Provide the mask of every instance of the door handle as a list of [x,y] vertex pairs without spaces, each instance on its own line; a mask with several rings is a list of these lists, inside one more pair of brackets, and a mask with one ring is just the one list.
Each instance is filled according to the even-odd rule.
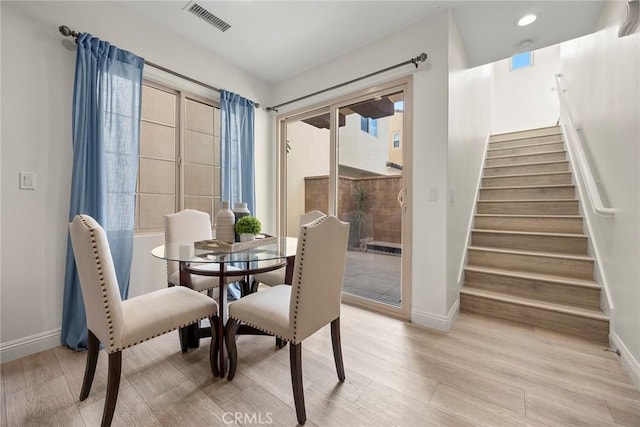
[[397,197],[398,205],[399,203],[400,207],[404,208],[406,207],[405,198],[407,189],[405,188],[401,190],[400,190]]

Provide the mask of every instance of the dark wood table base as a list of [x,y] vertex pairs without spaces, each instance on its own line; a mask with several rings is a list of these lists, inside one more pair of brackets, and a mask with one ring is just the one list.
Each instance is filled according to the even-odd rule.
[[[228,318],[227,307],[227,277],[245,277],[244,286],[241,290],[243,296],[251,292],[248,276],[285,267],[285,284],[292,284],[295,256],[290,256],[282,263],[261,267],[251,268],[248,261],[246,270],[232,271],[227,271],[225,262],[218,263],[221,268],[217,271],[192,270],[187,262],[180,262],[180,280],[182,285],[191,287],[190,274],[219,277],[218,308],[218,324],[200,328],[198,323],[183,328],[180,332],[182,352],[186,352],[190,348],[199,348],[199,338],[211,337],[211,328],[215,328],[218,353],[218,371],[221,378],[225,377],[227,365],[227,357],[225,343],[225,326]],[[239,325],[237,334],[244,335],[270,335],[247,325]],[[287,343],[283,340],[276,338],[276,344],[280,349]]]

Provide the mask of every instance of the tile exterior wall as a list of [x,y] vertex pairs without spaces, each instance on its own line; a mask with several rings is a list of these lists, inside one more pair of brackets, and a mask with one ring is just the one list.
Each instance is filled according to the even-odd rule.
[[[402,186],[402,178],[398,176],[383,176],[371,178],[359,178],[339,177],[339,186],[338,217],[343,220],[348,220],[349,214],[354,209],[353,193],[358,186],[363,186],[371,193],[369,214],[361,237],[383,242],[401,243],[401,209],[397,201],[397,196]],[[328,212],[328,176],[323,176],[305,178],[305,211],[320,210],[324,212]]]

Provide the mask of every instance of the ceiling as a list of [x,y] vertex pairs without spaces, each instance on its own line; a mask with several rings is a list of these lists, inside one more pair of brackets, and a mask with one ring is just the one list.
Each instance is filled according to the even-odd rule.
[[[120,4],[226,59],[240,68],[265,81],[274,84],[388,35],[422,20],[445,9],[451,9],[468,56],[470,67],[480,65],[509,57],[519,51],[519,45],[526,40],[530,40],[529,50],[545,47],[593,32],[602,7],[603,1],[387,1],[276,1],[262,0],[222,1],[196,1],[199,5],[231,25],[229,30],[223,33],[187,11],[188,0],[180,1],[127,1]],[[539,19],[529,27],[519,28],[514,24],[518,17],[531,12],[538,13]]]

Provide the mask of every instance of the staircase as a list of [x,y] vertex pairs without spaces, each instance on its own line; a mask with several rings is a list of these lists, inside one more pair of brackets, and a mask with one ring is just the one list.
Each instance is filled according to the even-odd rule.
[[607,317],[599,310],[601,287],[593,280],[594,260],[588,254],[588,237],[583,234],[583,223],[560,128],[556,126],[491,136],[488,148],[468,255],[464,286],[461,290],[461,310],[488,315],[604,342],[608,341],[609,323]]

